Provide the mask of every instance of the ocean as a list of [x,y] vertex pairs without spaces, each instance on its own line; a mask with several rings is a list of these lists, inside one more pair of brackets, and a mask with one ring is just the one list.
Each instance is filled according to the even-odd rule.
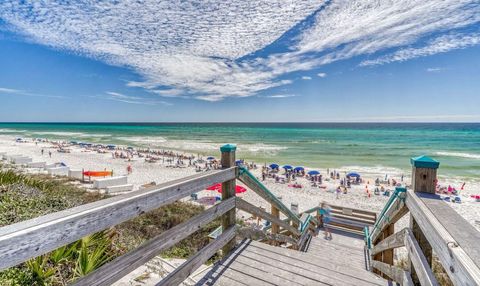
[[226,143],[235,143],[238,147],[238,158],[255,161],[262,164],[276,163],[317,168],[339,168],[363,172],[410,173],[410,157],[428,155],[441,162],[439,176],[472,179],[480,179],[480,124],[476,123],[0,123],[0,134],[27,137],[72,140],[93,143],[107,143],[138,147],[146,147],[158,149],[167,149],[219,157],[219,146]]

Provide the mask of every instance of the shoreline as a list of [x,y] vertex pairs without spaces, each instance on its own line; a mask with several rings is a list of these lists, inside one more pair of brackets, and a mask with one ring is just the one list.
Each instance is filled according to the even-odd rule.
[[[154,182],[158,184],[196,174],[195,167],[189,166],[186,159],[187,166],[183,168],[170,168],[171,164],[163,161],[154,163],[145,162],[145,158],[134,157],[130,162],[123,159],[114,159],[111,152],[102,154],[94,152],[88,152],[78,147],[69,147],[72,153],[60,153],[55,150],[52,142],[41,142],[37,145],[31,141],[27,143],[17,143],[14,136],[6,135],[0,135],[0,152],[5,152],[25,155],[31,157],[35,161],[44,161],[48,163],[63,162],[72,168],[90,170],[113,170],[116,175],[128,175],[128,184],[134,184],[134,191],[144,184]],[[382,180],[387,172],[373,174],[363,173],[362,177],[365,183],[354,185],[349,189],[347,194],[340,194],[337,199],[335,190],[340,180],[329,180],[324,182],[325,189],[311,187],[309,182],[304,178],[296,179],[303,187],[299,189],[289,187],[288,184],[281,184],[270,178],[262,182],[274,194],[281,197],[283,202],[288,206],[294,203],[298,204],[300,212],[316,206],[322,201],[328,202],[329,204],[355,208],[367,209],[378,212],[382,209],[388,197],[381,195],[374,195],[373,191],[375,187],[374,182],[378,176]],[[475,222],[480,216],[480,204],[469,198],[470,194],[480,193],[480,189],[474,184],[468,182],[465,190],[461,192],[462,204],[450,203],[448,204],[480,231],[480,226]],[[238,196],[257,206],[269,210],[270,206],[252,191],[248,191]],[[200,202],[208,202],[207,198],[218,196],[218,192],[205,190],[198,193]],[[257,164],[257,169],[250,171],[261,181],[261,172],[263,164]],[[444,181],[440,177],[440,184],[445,185],[452,184],[459,189],[462,182]],[[41,148],[52,151],[52,158],[48,158],[48,151],[42,156],[40,152]],[[409,185],[410,179],[410,174],[405,174],[404,184]],[[127,167],[130,163],[133,170],[132,174],[127,174]],[[316,168],[323,174],[325,179],[326,170],[322,168]],[[393,174],[389,177],[400,182],[400,178]],[[367,186],[372,196],[368,197],[365,190]],[[338,172],[343,176],[346,171],[339,168]],[[238,214],[243,218],[247,218],[247,214]],[[183,151],[183,155],[195,155]],[[384,186],[392,191],[393,186]],[[220,150],[215,158],[219,158]]]

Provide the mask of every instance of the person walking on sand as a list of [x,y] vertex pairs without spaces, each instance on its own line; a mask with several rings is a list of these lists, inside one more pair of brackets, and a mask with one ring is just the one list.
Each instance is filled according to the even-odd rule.
[[132,167],[130,163],[127,167],[127,173],[130,174],[132,173]]
[[41,149],[41,154],[43,157],[44,153],[44,149]]
[[50,152],[49,150],[49,156],[51,159],[52,154],[51,150]]
[[320,222],[320,226],[323,226],[324,230],[325,239],[330,240],[332,240],[332,234],[330,229],[327,224],[330,223],[331,219],[331,210],[327,203],[323,201],[320,205],[320,207],[317,214],[317,220]]

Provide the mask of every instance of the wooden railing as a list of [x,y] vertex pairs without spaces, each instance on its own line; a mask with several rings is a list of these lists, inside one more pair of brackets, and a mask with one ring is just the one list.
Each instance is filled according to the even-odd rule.
[[[412,158],[413,169],[412,184],[414,189],[397,188],[395,192],[379,216],[377,221],[373,227],[365,229],[366,237],[366,244],[371,256],[371,268],[375,272],[402,285],[438,285],[438,281],[432,270],[432,259],[434,253],[453,285],[480,285],[480,248],[478,244],[480,240],[480,233],[441,199],[439,195],[435,195],[435,186],[430,184],[436,184],[436,169],[439,163],[427,157]],[[408,253],[408,268],[404,269],[395,265],[393,250],[400,247],[405,247]],[[410,211],[410,226],[397,232],[393,231],[396,222],[408,213]]]
[[[297,249],[301,248],[313,231],[314,223],[311,216],[299,217],[294,214],[253,176],[247,170],[235,166],[235,145],[226,145],[221,148],[222,156],[221,161],[223,169],[204,173],[169,182],[149,188],[110,198],[25,221],[0,228],[0,271],[49,252],[78,240],[87,235],[104,230],[136,217],[144,213],[174,202],[217,183],[222,183],[222,201],[201,213],[147,241],[137,248],[104,265],[88,275],[76,280],[74,285],[110,285],[158,255],[163,251],[173,246],[217,218],[221,218],[223,231],[205,247],[160,281],[157,285],[178,285],[222,248],[223,255],[228,255],[235,246],[236,230],[236,208],[249,212],[269,221],[276,226],[276,232],[266,233],[267,238],[278,243],[286,243]],[[278,212],[268,213],[235,196],[235,186],[237,178],[272,205],[272,209],[284,213],[292,223],[286,223],[280,220]]]

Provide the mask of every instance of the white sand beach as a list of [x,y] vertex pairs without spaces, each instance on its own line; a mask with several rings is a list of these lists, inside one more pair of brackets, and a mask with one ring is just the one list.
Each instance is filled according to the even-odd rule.
[[[141,185],[153,182],[157,184],[188,176],[196,173],[195,167],[186,165],[182,168],[173,168],[171,163],[161,160],[154,163],[145,162],[145,158],[134,157],[129,161],[125,159],[113,158],[112,151],[102,154],[75,146],[69,146],[70,153],[59,153],[52,142],[40,142],[34,143],[31,138],[22,143],[16,142],[14,136],[2,135],[0,139],[0,151],[9,154],[21,154],[32,158],[34,162],[44,161],[48,164],[61,162],[73,169],[96,170],[113,170],[114,175],[127,175],[129,184],[134,184],[134,190],[138,189]],[[358,185],[352,185],[347,194],[341,193],[337,196],[335,190],[339,184],[339,180],[324,180],[322,186],[325,188],[312,187],[310,181],[302,177],[297,178],[296,182],[300,184],[302,188],[289,187],[290,183],[276,183],[274,179],[268,178],[263,182],[266,187],[277,196],[281,197],[283,202],[289,207],[292,203],[298,204],[300,212],[317,206],[322,200],[334,205],[370,210],[380,212],[389,197],[373,194],[375,178],[385,178],[385,170],[381,173],[362,173],[363,183]],[[449,203],[458,213],[478,229],[480,229],[480,202],[476,202],[470,195],[479,193],[478,184],[468,183],[460,195],[463,203]],[[255,205],[269,209],[270,207],[266,202],[250,190],[238,195],[247,201]],[[198,193],[199,202],[213,202],[215,196],[220,196],[217,192],[205,190]],[[440,181],[440,185],[451,185],[459,189],[463,182],[449,181]],[[261,180],[261,165],[256,169],[250,171]],[[396,174],[390,174],[389,178],[401,183],[401,178]],[[407,174],[404,179],[402,184],[410,185],[410,178]],[[127,165],[132,167],[132,174],[127,174]],[[325,176],[327,169],[317,169]],[[336,170],[343,177],[346,170]],[[248,218],[246,214],[239,212],[239,217]],[[385,186],[386,189],[394,190],[394,186]],[[370,191],[370,197],[366,192],[366,187]],[[44,148],[44,155],[40,153]],[[51,152],[51,159],[48,153]]]

